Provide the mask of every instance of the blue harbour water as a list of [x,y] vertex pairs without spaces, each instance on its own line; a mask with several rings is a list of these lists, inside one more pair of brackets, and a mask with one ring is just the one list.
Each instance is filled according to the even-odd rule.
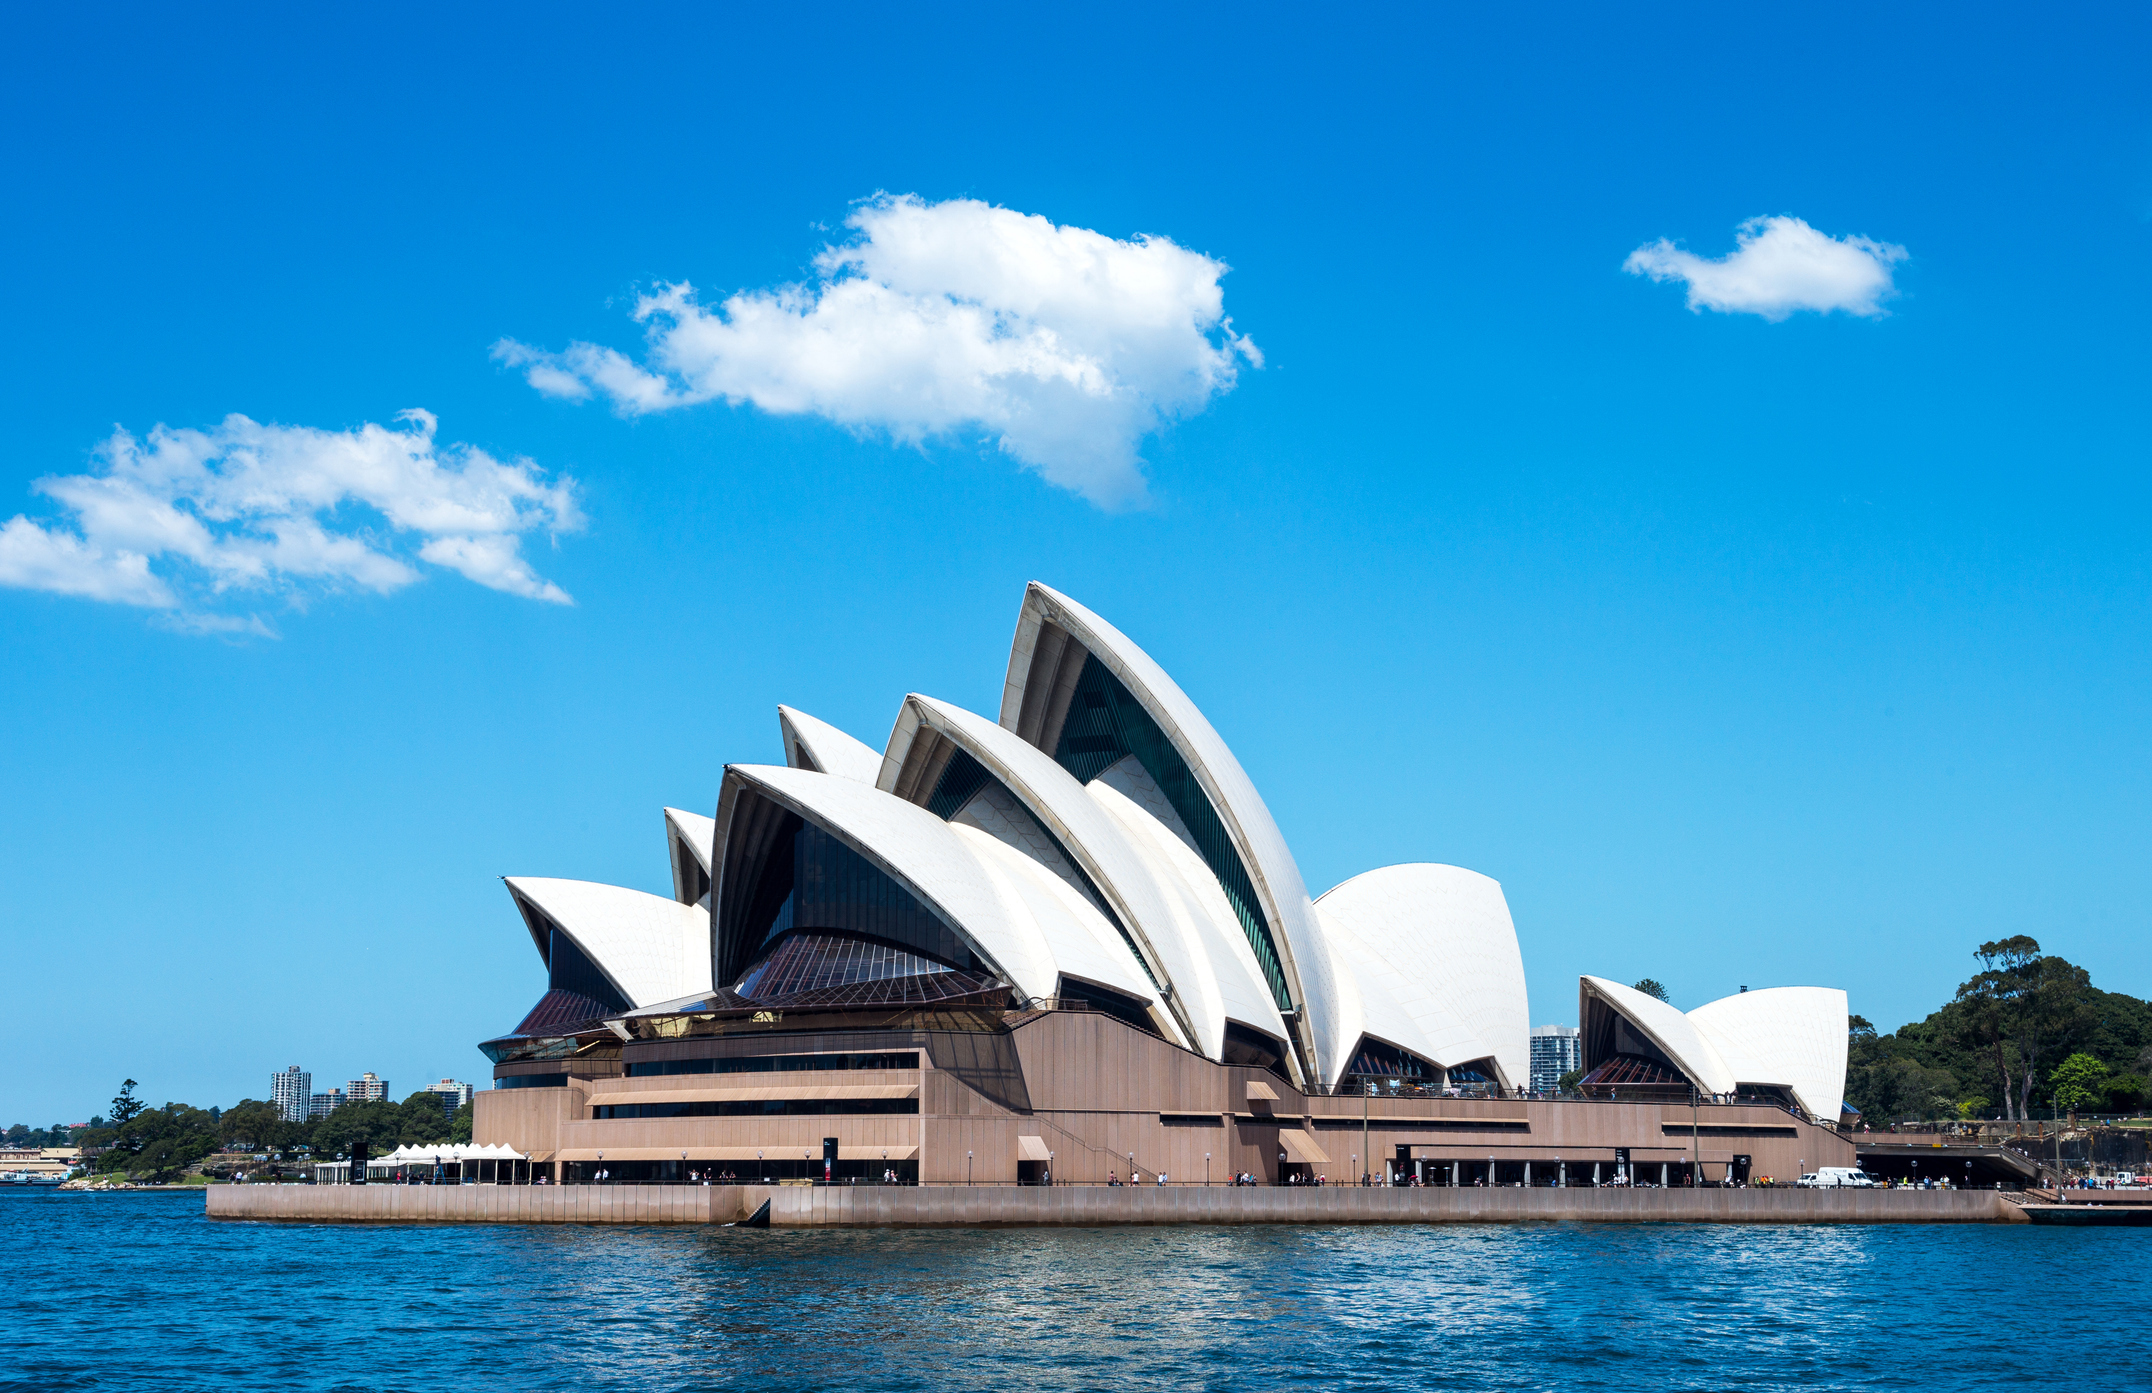
[[7,1281],[0,1288],[0,1389],[751,1390],[1415,1389],[1590,1390],[1994,1389],[2039,1380],[2077,1389],[2152,1389],[2144,1278],[2152,1233],[1998,1226],[1811,1227],[1612,1225],[787,1232],[713,1228],[280,1225],[207,1221],[199,1196],[0,1194]]

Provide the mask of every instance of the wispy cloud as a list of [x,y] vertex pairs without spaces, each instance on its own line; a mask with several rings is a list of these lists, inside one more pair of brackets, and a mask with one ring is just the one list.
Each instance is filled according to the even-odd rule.
[[1735,251],[1716,260],[1697,256],[1664,239],[1636,249],[1624,262],[1624,270],[1659,281],[1678,280],[1687,283],[1689,309],[1755,314],[1777,322],[1800,310],[1839,311],[1875,318],[1885,313],[1880,303],[1895,294],[1892,267],[1907,256],[1906,248],[1860,236],[1830,237],[1795,216],[1774,216],[1749,219],[1737,228]]
[[40,523],[20,514],[0,527],[0,584],[161,610],[176,627],[205,632],[265,629],[258,617],[233,612],[245,601],[271,595],[302,602],[313,591],[347,588],[390,593],[424,575],[414,561],[445,567],[496,590],[552,603],[571,603],[565,591],[538,576],[519,552],[521,536],[534,531],[565,532],[580,526],[572,479],[549,482],[530,460],[501,461],[474,447],[435,445],[436,418],[418,409],[401,413],[402,429],[369,424],[344,432],[260,424],[236,413],[211,430],[155,428],[145,441],[119,430],[99,448],[95,472],[42,478],[33,487],[66,510],[67,519]]
[[846,223],[855,236],[818,254],[812,282],[735,293],[711,309],[683,282],[641,298],[633,318],[647,326],[648,353],[641,363],[614,349],[581,342],[555,354],[503,339],[494,351],[541,392],[574,400],[603,395],[626,415],[662,411],[719,399],[782,414],[808,413],[914,445],[934,437],[981,435],[1050,481],[1108,507],[1140,504],[1146,493],[1138,451],[1142,438],[1234,387],[1241,361],[1260,366],[1261,356],[1222,311],[1224,264],[1157,236],[1124,241],[969,199],[930,204],[917,197],[880,195],[858,206]]

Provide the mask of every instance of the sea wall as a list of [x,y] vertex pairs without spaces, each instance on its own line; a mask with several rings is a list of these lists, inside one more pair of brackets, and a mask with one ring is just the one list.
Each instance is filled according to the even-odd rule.
[[327,1222],[724,1223],[745,1217],[768,1198],[775,1227],[952,1227],[1145,1224],[1638,1222],[1787,1223],[1873,1223],[2026,1222],[2018,1206],[1996,1191],[1624,1189],[1423,1189],[1172,1187],[1005,1187],[395,1186],[212,1186],[207,1192],[208,1213],[213,1218]]
[[596,1185],[543,1186],[291,1185],[214,1185],[207,1190],[207,1213],[211,1218],[327,1222],[469,1222],[639,1224],[713,1224],[739,1220],[768,1197],[772,1189],[758,1186],[630,1186]]

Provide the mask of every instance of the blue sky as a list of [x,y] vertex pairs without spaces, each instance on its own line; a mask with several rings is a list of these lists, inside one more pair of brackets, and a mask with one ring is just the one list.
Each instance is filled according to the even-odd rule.
[[[323,1086],[373,1068],[397,1088],[487,1074],[473,1043],[513,1024],[544,983],[498,875],[560,875],[665,890],[662,805],[711,811],[724,763],[778,761],[776,703],[799,705],[879,746],[908,689],[993,712],[1023,582],[1041,578],[1109,617],[1165,664],[1237,750],[1318,891],[1375,864],[1445,860],[1501,879],[1522,940],[1536,1021],[1573,1021],[1577,973],[1661,978],[1685,1008],[1749,984],[1831,983],[1886,1029],[1947,999],[1978,940],[2027,931],[2111,988],[2150,995],[2145,351],[2152,158],[2141,14],[1948,9],[1634,17],[1577,6],[1514,15],[1134,7],[1020,20],[1004,9],[820,10],[796,26],[701,8],[467,13],[382,7],[366,13],[21,14],[0,65],[6,188],[0,522],[97,547],[79,500],[111,484],[115,427],[154,465],[160,424],[226,450],[235,412],[299,453],[422,409],[439,422],[412,487],[285,514],[365,552],[342,572],[280,570],[243,516],[201,557],[99,555],[108,600],[54,592],[21,559],[0,598],[0,1012],[9,1023],[0,1122],[80,1121],[132,1075],[150,1098],[230,1103],[297,1061]],[[750,398],[632,411],[583,378],[581,401],[526,380],[588,343],[661,368],[636,304],[688,281],[699,308],[815,280],[823,248],[881,244],[857,225],[884,192],[936,211],[967,199],[1123,244],[1148,235],[1219,288],[1230,331],[1196,304],[1136,362],[1106,309],[1040,312],[1065,346],[1096,328],[1134,416],[1072,416],[1074,438],[1010,448],[993,406],[927,427],[905,393],[833,387],[800,411],[741,387],[777,350],[741,342],[700,382]],[[1658,282],[1623,263],[1661,240],[1714,260],[1760,217],[1797,218],[1824,249],[1876,246],[1884,299],[1843,279],[1783,315],[1725,267]],[[506,483],[483,524],[411,521],[460,501],[477,468]],[[883,342],[884,388],[916,364]]]

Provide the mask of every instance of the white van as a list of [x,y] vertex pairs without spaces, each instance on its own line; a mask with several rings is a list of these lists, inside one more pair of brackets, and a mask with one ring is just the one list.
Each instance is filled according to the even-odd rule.
[[1857,1168],[1833,1167],[1823,1167],[1814,1172],[1804,1174],[1797,1183],[1802,1187],[1818,1188],[1827,1187],[1874,1187],[1879,1184],[1875,1179]]

